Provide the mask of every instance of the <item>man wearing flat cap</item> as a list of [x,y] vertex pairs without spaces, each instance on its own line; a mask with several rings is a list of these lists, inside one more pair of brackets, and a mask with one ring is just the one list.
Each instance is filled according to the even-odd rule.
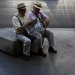
[[31,45],[32,44],[33,48],[31,49],[33,52],[37,52],[40,41],[40,37],[36,36],[33,37],[32,35],[33,41],[32,43],[31,43],[31,39],[28,39],[30,38],[26,36],[25,31],[26,27],[31,24],[34,24],[35,22],[35,20],[29,21],[28,22],[25,14],[26,12],[26,7],[24,3],[21,3],[17,5],[17,9],[18,11],[15,15],[12,20],[14,30],[16,34],[16,38],[21,41],[23,42],[23,53],[22,58],[27,61],[28,60],[29,60],[30,53],[30,49]]
[[[29,21],[31,21],[37,18],[38,18],[40,22],[41,28],[38,32],[40,34],[41,34],[42,37],[47,38],[47,39],[49,43],[49,47],[48,51],[50,52],[57,53],[56,49],[55,51],[53,47],[54,45],[54,37],[52,32],[44,28],[47,27],[49,25],[50,21],[49,17],[41,11],[42,7],[41,3],[39,2],[37,2],[33,4],[33,9],[27,13],[27,17]],[[45,27],[44,25],[45,23]],[[41,40],[41,42],[42,42],[42,41]]]

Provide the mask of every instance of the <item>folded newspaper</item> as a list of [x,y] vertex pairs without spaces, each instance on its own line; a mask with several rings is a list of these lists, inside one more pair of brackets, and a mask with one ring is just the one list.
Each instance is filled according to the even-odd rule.
[[41,25],[39,19],[37,17],[37,21],[35,25],[34,23],[34,26],[30,25],[32,26],[28,26],[24,29],[29,33],[27,34],[32,34],[33,32],[38,31],[41,29]]

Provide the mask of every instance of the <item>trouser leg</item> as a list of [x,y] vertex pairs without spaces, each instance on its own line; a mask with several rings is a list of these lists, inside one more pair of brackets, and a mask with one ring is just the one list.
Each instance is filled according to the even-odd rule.
[[[52,32],[46,29],[46,33],[45,30],[44,28],[44,30],[40,32],[43,37],[46,38],[47,38],[48,42],[49,42],[49,46],[54,46],[54,36]],[[44,34],[44,32],[45,32],[45,33]]]
[[39,44],[38,45],[38,49],[42,48],[42,35],[39,33],[37,31],[35,35],[38,36]]
[[41,43],[42,39],[41,35],[37,32],[35,32],[32,34],[31,35],[33,39],[33,41],[31,47],[31,51],[36,52],[38,52],[38,49],[41,48],[42,48],[42,41]]
[[22,41],[23,43],[23,54],[28,55],[29,57],[30,53],[30,50],[31,40],[22,34],[17,34],[16,36],[18,40]]
[[46,30],[45,36],[47,39],[49,43],[49,47],[52,46],[54,46],[55,42],[54,44],[54,36],[52,32],[48,30]]

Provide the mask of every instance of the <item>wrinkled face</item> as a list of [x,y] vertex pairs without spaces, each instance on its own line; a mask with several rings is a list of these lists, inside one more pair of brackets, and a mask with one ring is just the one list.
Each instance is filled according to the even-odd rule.
[[40,9],[36,8],[33,6],[33,10],[34,10],[36,14],[39,14]]
[[26,11],[26,7],[25,9],[18,9],[18,12],[22,15],[20,16],[25,16]]

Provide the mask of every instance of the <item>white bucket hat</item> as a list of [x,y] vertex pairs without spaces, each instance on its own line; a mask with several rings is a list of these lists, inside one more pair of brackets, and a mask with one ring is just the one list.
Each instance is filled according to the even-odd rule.
[[21,3],[17,5],[17,9],[25,9],[26,7],[27,6],[23,3]]
[[37,2],[33,5],[35,8],[42,9],[42,7],[41,3]]

